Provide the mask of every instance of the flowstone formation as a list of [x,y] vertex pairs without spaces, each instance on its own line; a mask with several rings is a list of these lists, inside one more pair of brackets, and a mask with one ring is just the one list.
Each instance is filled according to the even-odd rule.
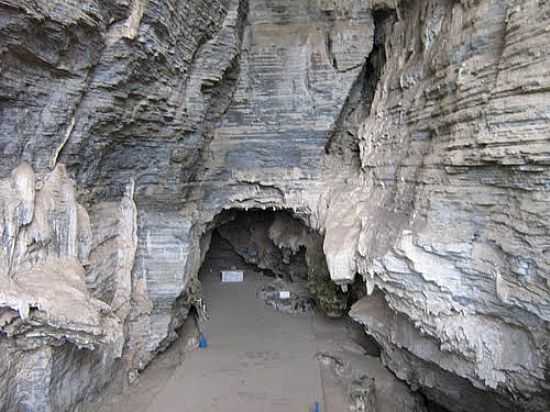
[[[96,385],[107,384],[116,360],[121,357],[124,343],[123,320],[115,299],[108,303],[95,297],[94,290],[89,287],[85,268],[94,257],[91,253],[93,238],[89,216],[84,208],[76,201],[74,187],[63,166],[59,165],[51,172],[43,176],[35,176],[30,166],[23,162],[9,177],[0,181],[2,196],[0,203],[2,222],[0,229],[1,248],[0,261],[0,357],[2,370],[0,382],[0,405],[3,410],[59,410],[79,401]],[[120,264],[117,273],[121,277],[126,269]],[[109,213],[114,217],[117,211],[114,207]]]
[[385,365],[415,390],[451,411],[550,410],[550,264],[549,260],[550,100],[549,2],[537,0],[298,0],[0,0],[0,410],[65,411],[91,400],[115,377],[133,378],[173,341],[199,290],[195,281],[214,229],[233,219],[227,211],[286,210],[313,236],[307,253],[298,252],[307,240],[286,224],[268,234],[278,249],[302,253],[306,269],[322,277],[307,276],[328,313],[339,302],[357,300],[350,313],[380,344]]

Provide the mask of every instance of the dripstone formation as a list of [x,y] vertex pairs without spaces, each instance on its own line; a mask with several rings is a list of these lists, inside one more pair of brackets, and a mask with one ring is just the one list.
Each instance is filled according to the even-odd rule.
[[198,295],[197,275],[214,229],[250,209],[283,211],[302,222],[299,230],[284,221],[274,223],[269,238],[282,255],[305,249],[305,274],[328,313],[342,302],[355,301],[349,312],[379,344],[385,365],[414,390],[451,411],[550,411],[550,48],[550,1],[529,0],[0,0],[0,411],[70,411],[91,400],[115,377],[132,380],[172,341]]

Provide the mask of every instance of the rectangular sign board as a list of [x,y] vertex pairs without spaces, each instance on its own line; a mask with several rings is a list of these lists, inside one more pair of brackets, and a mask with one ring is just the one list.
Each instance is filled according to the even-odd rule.
[[290,299],[290,291],[279,291],[279,299]]
[[221,279],[222,283],[234,283],[243,282],[244,276],[244,272],[242,271],[230,270],[232,271],[221,271]]

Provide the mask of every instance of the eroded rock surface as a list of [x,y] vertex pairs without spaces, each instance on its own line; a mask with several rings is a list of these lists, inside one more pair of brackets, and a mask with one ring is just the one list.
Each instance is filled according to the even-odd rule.
[[[445,382],[448,373],[464,378],[476,388],[488,391],[511,409],[543,410],[548,408],[548,276],[543,239],[548,237],[546,194],[548,151],[547,122],[539,116],[548,109],[548,73],[540,69],[548,57],[540,47],[544,33],[534,27],[547,25],[549,7],[539,2],[507,2],[491,1],[474,3],[438,2],[423,4],[412,2],[400,9],[401,19],[395,24],[386,44],[387,60],[368,119],[363,123],[360,141],[362,170],[371,178],[370,201],[362,215],[362,230],[358,242],[359,268],[368,281],[384,292],[386,301],[398,320],[404,316],[418,339],[396,331],[406,327],[394,325],[396,333],[383,332],[389,367],[408,380],[431,390],[447,392],[450,410],[491,410],[482,400],[469,407],[452,404],[451,385]],[[364,313],[366,327],[376,330],[380,327],[374,314]]]
[[0,262],[0,338],[2,371],[0,380],[1,410],[29,410],[44,411],[65,409],[92,394],[96,386],[108,382],[117,359],[121,358],[124,342],[123,319],[115,313],[110,305],[94,297],[87,286],[85,269],[92,246],[92,231],[88,214],[84,207],[77,203],[73,183],[68,177],[64,167],[59,165],[47,175],[35,175],[28,164],[24,163],[13,171],[11,177],[0,181],[3,195],[1,199],[2,221],[0,228],[1,249]]
[[360,299],[351,312],[381,344],[384,361],[396,375],[452,411],[501,409],[539,411],[549,410],[550,284],[548,183],[550,179],[549,63],[550,3],[538,0],[408,1],[165,0],[0,1],[0,349],[0,410],[71,410],[90,398],[117,374],[134,376],[171,342],[200,291],[195,280],[215,227],[227,221],[224,210],[268,209],[289,211],[303,223],[303,228],[276,221],[266,233],[284,259],[305,248],[306,275],[322,274],[310,284],[328,312],[349,296]]

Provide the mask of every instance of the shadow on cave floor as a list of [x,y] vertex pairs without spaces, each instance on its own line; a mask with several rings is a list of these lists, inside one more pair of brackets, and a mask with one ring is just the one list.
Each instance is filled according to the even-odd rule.
[[[368,378],[376,380],[376,410],[381,412],[414,410],[414,404],[420,402],[419,397],[410,393],[407,387],[384,368],[378,357],[366,355],[373,351],[360,328],[349,319],[330,319],[315,310],[298,313],[285,313],[276,310],[258,296],[258,292],[276,280],[254,266],[246,264],[229,243],[215,232],[199,276],[210,319],[200,325],[208,340],[208,348],[197,349],[198,334],[195,323],[190,317],[179,331],[180,338],[146,368],[137,381],[122,393],[112,397],[95,410],[105,412],[213,412],[217,411],[268,412],[314,411],[315,402],[319,402],[322,412],[337,412],[350,410],[354,389],[364,396]],[[219,272],[228,269],[244,270],[244,283],[221,284]]]

